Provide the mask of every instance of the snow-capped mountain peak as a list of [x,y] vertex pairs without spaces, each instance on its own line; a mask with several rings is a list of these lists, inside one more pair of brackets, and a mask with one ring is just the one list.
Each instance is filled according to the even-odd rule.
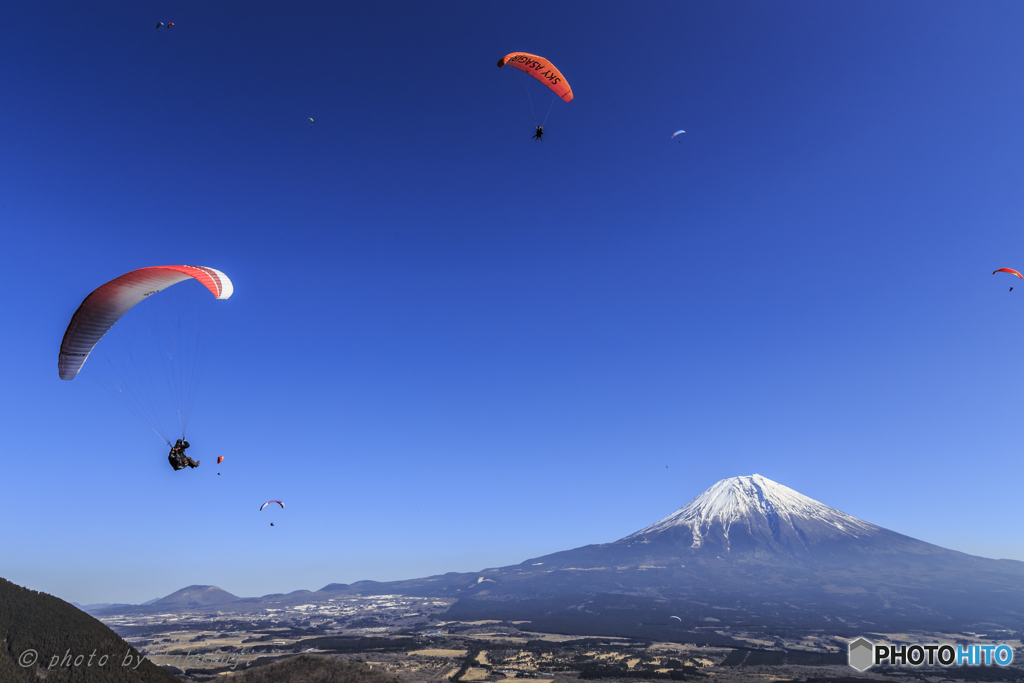
[[693,535],[692,548],[702,547],[710,538],[716,538],[728,549],[730,545],[730,532],[736,527],[741,527],[746,537],[807,547],[819,541],[843,538],[858,538],[878,532],[880,528],[827,506],[758,474],[721,480],[674,513],[622,540],[638,540],[668,531],[688,531]]

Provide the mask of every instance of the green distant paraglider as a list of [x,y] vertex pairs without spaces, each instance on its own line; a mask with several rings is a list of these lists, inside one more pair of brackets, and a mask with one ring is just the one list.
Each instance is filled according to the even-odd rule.
[[310,128],[312,128],[315,124],[314,119],[311,117],[309,117],[309,121],[311,122]]

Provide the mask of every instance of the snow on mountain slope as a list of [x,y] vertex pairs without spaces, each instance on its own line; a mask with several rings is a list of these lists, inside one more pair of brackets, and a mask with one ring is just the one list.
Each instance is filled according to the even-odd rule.
[[687,532],[693,535],[692,548],[700,548],[713,538],[728,549],[730,545],[730,534],[739,528],[748,539],[779,542],[789,546],[796,545],[805,547],[824,541],[860,539],[884,531],[879,527],[827,506],[760,475],[755,474],[721,480],[676,512],[622,540],[649,539],[663,532]]

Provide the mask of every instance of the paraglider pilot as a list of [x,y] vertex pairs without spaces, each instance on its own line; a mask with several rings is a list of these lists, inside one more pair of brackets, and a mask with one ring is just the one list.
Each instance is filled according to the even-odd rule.
[[543,125],[537,125],[535,134],[532,138],[537,140],[542,141],[543,131]]
[[185,454],[185,449],[189,448],[191,444],[179,438],[171,449],[168,458],[170,464],[176,471],[189,467],[194,468],[199,466],[199,461],[194,461]]

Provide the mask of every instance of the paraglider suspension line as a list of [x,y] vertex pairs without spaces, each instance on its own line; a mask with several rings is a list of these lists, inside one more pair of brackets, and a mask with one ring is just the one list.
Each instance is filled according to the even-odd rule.
[[525,92],[532,119],[535,125],[538,125],[536,114],[532,101],[532,94],[531,96],[529,85],[526,80],[528,77],[520,72],[517,71]]
[[545,114],[544,118],[541,123],[541,126],[545,125],[548,117],[549,116],[555,101],[556,97],[553,95],[547,111]]

